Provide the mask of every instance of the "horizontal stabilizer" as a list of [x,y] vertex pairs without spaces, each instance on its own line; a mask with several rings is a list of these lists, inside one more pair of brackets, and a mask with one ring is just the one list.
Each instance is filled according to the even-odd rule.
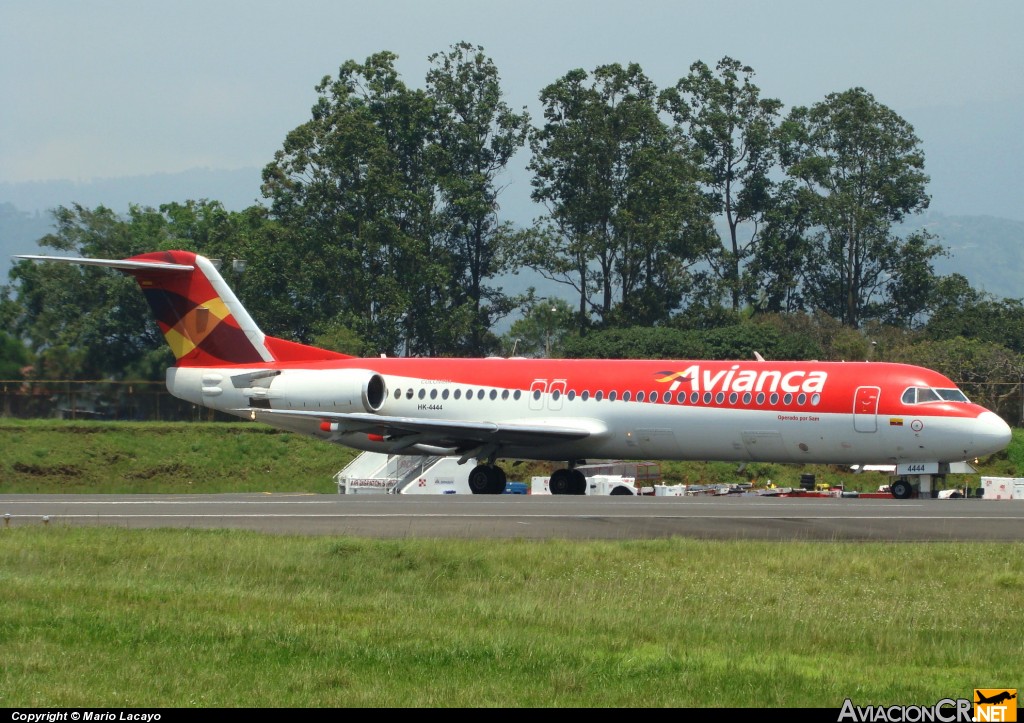
[[60,262],[82,265],[100,266],[131,271],[138,270],[180,272],[191,272],[196,268],[191,265],[157,262],[105,259],[35,255],[14,255],[14,259],[36,260]]

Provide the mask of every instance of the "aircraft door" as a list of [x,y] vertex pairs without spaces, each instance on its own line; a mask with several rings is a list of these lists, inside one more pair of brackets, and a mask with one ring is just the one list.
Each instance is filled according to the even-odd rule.
[[548,408],[552,410],[560,410],[562,407],[563,397],[565,394],[567,384],[566,380],[555,380],[551,382],[549,389],[550,396],[548,404]]
[[876,386],[866,386],[857,388],[855,394],[853,414],[855,431],[872,433],[877,431],[877,411],[880,395],[880,388]]

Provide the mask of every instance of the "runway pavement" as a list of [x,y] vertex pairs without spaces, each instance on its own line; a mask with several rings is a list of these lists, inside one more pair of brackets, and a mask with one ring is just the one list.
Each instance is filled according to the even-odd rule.
[[897,500],[845,498],[782,498],[741,496],[667,497],[509,495],[487,496],[457,495],[408,495],[226,494],[222,495],[0,495],[0,517],[6,527],[29,525],[67,526],[102,525],[126,528],[236,528],[276,534],[357,536],[386,538],[641,539],[676,537],[711,539],[874,541],[1018,541],[1024,539],[1024,500],[943,499]]

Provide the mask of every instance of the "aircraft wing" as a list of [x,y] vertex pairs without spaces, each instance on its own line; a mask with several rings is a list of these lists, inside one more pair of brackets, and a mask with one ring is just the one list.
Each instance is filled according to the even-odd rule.
[[575,420],[577,424],[566,424],[564,419],[557,426],[539,423],[493,422],[401,417],[362,413],[340,413],[253,408],[246,410],[252,419],[267,422],[273,419],[317,420],[331,424],[331,430],[341,434],[352,433],[375,434],[392,441],[404,442],[401,447],[423,445],[464,451],[489,446],[499,448],[510,445],[520,446],[524,445],[541,446],[582,439],[605,432],[605,425],[595,420],[585,419]]

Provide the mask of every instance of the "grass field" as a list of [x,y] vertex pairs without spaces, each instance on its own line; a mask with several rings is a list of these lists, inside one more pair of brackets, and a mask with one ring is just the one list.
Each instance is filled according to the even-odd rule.
[[[0,493],[158,493],[287,492],[336,493],[333,476],[358,453],[349,448],[251,423],[123,422],[20,420],[0,418]],[[799,487],[801,474],[814,474],[819,483],[844,485],[846,489],[869,492],[888,482],[887,476],[877,473],[854,474],[845,468],[820,465],[749,464],[741,470],[736,463],[708,462],[661,462],[663,484],[725,484],[754,481],[760,485],[771,479],[777,486]],[[1016,429],[1009,450],[978,462],[979,474],[963,476],[956,480],[976,489],[981,474],[1012,477],[1024,475],[1024,430]],[[510,480],[529,481],[532,476],[550,474],[553,464],[505,460]]]
[[1024,607],[1024,545],[705,542],[688,540],[620,542],[401,540],[273,536],[239,532],[39,527],[0,529],[0,707],[817,707],[838,709],[847,697],[857,705],[933,705],[943,698],[971,698],[974,688],[1019,687]]
[[[856,705],[933,705],[943,698],[972,698],[974,688],[1021,688],[1024,605],[1024,544],[749,542],[667,540],[622,542],[401,540],[263,535],[242,531],[133,530],[50,526],[0,528],[0,707],[344,708],[349,707],[498,708],[554,707],[840,708],[846,698]],[[0,422],[0,492],[155,492],[300,491],[335,493],[332,476],[350,458],[344,449],[250,425]],[[1019,438],[1007,452],[981,467],[986,473],[1016,476]],[[778,474],[839,473],[778,466]],[[698,474],[701,467],[665,468],[671,474]]]

